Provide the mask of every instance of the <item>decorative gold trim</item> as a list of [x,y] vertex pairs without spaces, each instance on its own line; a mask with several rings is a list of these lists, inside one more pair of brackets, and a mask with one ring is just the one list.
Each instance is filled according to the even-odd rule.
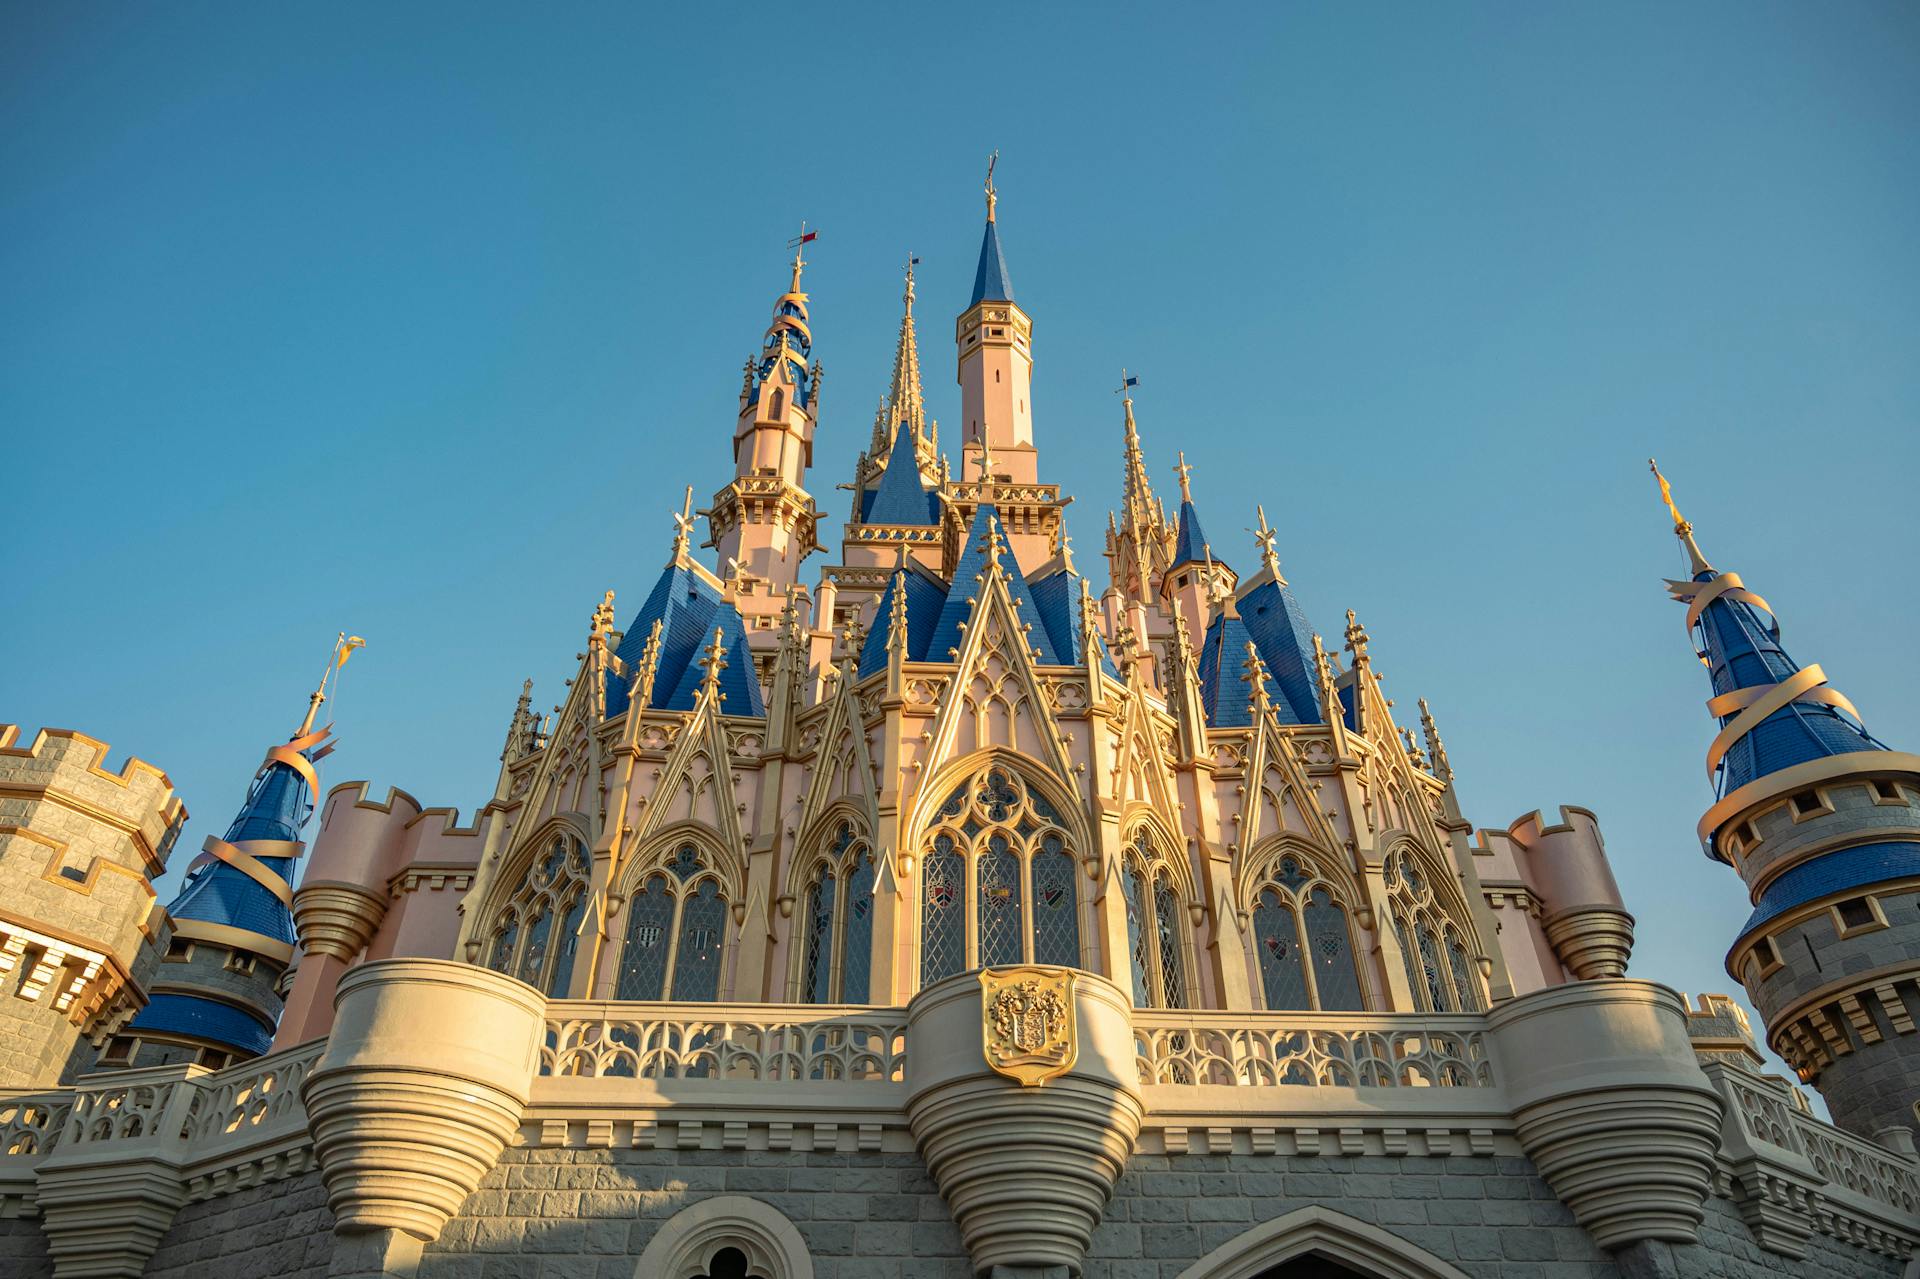
[[1885,774],[1891,772],[1920,774],[1920,756],[1895,751],[1857,751],[1808,761],[1759,778],[1725,796],[1707,810],[1697,824],[1696,833],[1701,842],[1708,840],[1720,826],[1737,814],[1782,795],[1817,783],[1858,774]]
[[191,919],[175,919],[173,936],[204,941],[234,949],[248,950],[285,965],[291,962],[294,954],[293,946],[262,934],[226,925]]

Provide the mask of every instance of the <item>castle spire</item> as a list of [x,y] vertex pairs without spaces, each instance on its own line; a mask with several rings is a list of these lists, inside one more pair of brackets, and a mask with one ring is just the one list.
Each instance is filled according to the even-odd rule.
[[1149,599],[1172,560],[1174,537],[1163,507],[1154,496],[1138,432],[1131,391],[1138,381],[1124,369],[1119,391],[1123,396],[1124,433],[1122,505],[1117,521],[1110,515],[1107,552],[1115,582],[1129,599]]
[[869,453],[869,466],[886,463],[900,433],[904,429],[924,478],[931,479],[938,453],[938,426],[926,413],[913,307],[915,299],[914,267],[921,259],[910,254],[905,269],[903,309],[890,385],[877,411]]
[[1707,753],[1706,768],[1723,796],[1766,775],[1822,757],[1888,749],[1866,732],[1851,701],[1830,685],[1818,664],[1802,667],[1781,646],[1779,621],[1767,601],[1746,587],[1738,573],[1716,571],[1704,560],[1692,538],[1692,525],[1679,515],[1666,479],[1654,468],[1677,533],[1688,550],[1691,580],[1666,582],[1671,596],[1688,607],[1686,627],[1696,640],[1696,652],[1709,670],[1715,696],[1706,704],[1721,726]]

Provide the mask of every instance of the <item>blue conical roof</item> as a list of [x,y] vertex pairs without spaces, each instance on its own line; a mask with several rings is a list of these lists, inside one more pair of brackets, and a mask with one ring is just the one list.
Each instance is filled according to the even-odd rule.
[[721,691],[727,694],[723,710],[730,715],[763,715],[764,701],[753,665],[746,653],[744,627],[737,609],[692,566],[677,559],[666,567],[626,631],[616,653],[628,675],[609,673],[607,681],[607,712],[610,717],[627,710],[631,673],[638,668],[655,620],[663,622],[650,706],[655,709],[691,710],[701,671],[698,660],[717,627],[724,630],[729,661],[720,678]]
[[1172,564],[1176,566],[1188,563],[1202,562],[1208,558],[1208,541],[1200,524],[1196,509],[1191,499],[1183,499],[1179,508],[1175,549]]
[[863,522],[871,524],[924,526],[938,523],[938,497],[923,486],[914,443],[906,438],[904,427],[896,427],[892,448],[880,481],[863,516]]
[[[239,929],[290,945],[296,940],[290,910],[274,893],[248,875],[223,861],[208,859],[193,869],[167,910],[175,920],[192,920]],[[306,782],[293,768],[279,761],[270,761],[256,776],[240,810],[224,837],[229,844],[254,840],[297,841],[312,807]],[[290,884],[294,875],[294,857],[260,857],[261,864]]]
[[[948,661],[948,648],[959,649],[965,645],[962,624],[972,620],[980,593],[974,579],[984,573],[987,562],[986,547],[997,512],[991,504],[983,502],[978,508],[948,587],[947,596],[933,631],[926,656],[932,661]],[[1040,653],[1039,664],[1064,665],[1032,600],[1025,581],[1016,567],[1003,564],[1009,593],[1021,619],[1036,624],[1025,638]],[[1008,561],[1013,558],[1003,547],[1002,553]]]
[[1013,301],[1014,295],[1005,259],[997,232],[997,223],[990,219],[986,223],[974,285],[969,306],[990,300]]
[[[1728,749],[1717,785],[1723,795],[1758,778],[1802,762],[1831,755],[1888,748],[1868,734],[1856,719],[1834,706],[1796,701],[1773,713]],[[1780,643],[1777,623],[1752,603],[1723,596],[1710,602],[1701,614],[1698,625],[1716,697],[1744,688],[1772,686],[1801,670]],[[1708,570],[1696,576],[1695,581],[1710,582],[1718,575]],[[1723,728],[1737,716],[1737,711],[1719,718]]]

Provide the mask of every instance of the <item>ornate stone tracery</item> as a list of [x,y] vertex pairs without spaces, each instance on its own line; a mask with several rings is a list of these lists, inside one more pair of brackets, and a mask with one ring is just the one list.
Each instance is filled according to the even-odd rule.
[[1351,891],[1322,872],[1317,860],[1284,843],[1279,851],[1267,855],[1253,898],[1249,941],[1265,1007],[1272,1010],[1361,1011],[1366,1006],[1349,905]]
[[1487,1007],[1480,979],[1463,932],[1441,907],[1423,859],[1404,843],[1389,854],[1383,871],[1388,894],[1388,913],[1404,961],[1409,987],[1419,1008],[1428,1011],[1479,1011]]
[[811,857],[802,909],[796,921],[794,949],[798,963],[798,998],[806,1003],[865,1003],[869,1001],[873,943],[875,866],[871,844],[851,819],[835,821],[822,847]]
[[566,996],[573,977],[590,897],[590,865],[586,846],[570,828],[559,829],[534,846],[538,852],[506,903],[498,909],[485,949],[485,967],[522,980],[554,997]]
[[1190,1006],[1190,948],[1182,900],[1184,880],[1166,840],[1151,823],[1140,822],[1130,834],[1121,867],[1131,988],[1136,1007],[1184,1008]]
[[720,997],[732,894],[710,850],[685,836],[670,841],[654,858],[644,860],[635,876],[638,882],[623,907],[625,921],[614,960],[616,999],[713,1001]]
[[920,906],[920,984],[924,986],[969,967],[1028,963],[1085,966],[1081,921],[1081,895],[1073,838],[1059,809],[1014,766],[993,758],[951,789],[921,841]]

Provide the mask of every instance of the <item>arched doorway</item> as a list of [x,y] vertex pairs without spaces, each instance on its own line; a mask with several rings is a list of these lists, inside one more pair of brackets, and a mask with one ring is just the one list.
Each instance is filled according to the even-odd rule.
[[1374,1225],[1314,1204],[1248,1230],[1219,1247],[1182,1272],[1179,1279],[1471,1279],[1454,1265]]

